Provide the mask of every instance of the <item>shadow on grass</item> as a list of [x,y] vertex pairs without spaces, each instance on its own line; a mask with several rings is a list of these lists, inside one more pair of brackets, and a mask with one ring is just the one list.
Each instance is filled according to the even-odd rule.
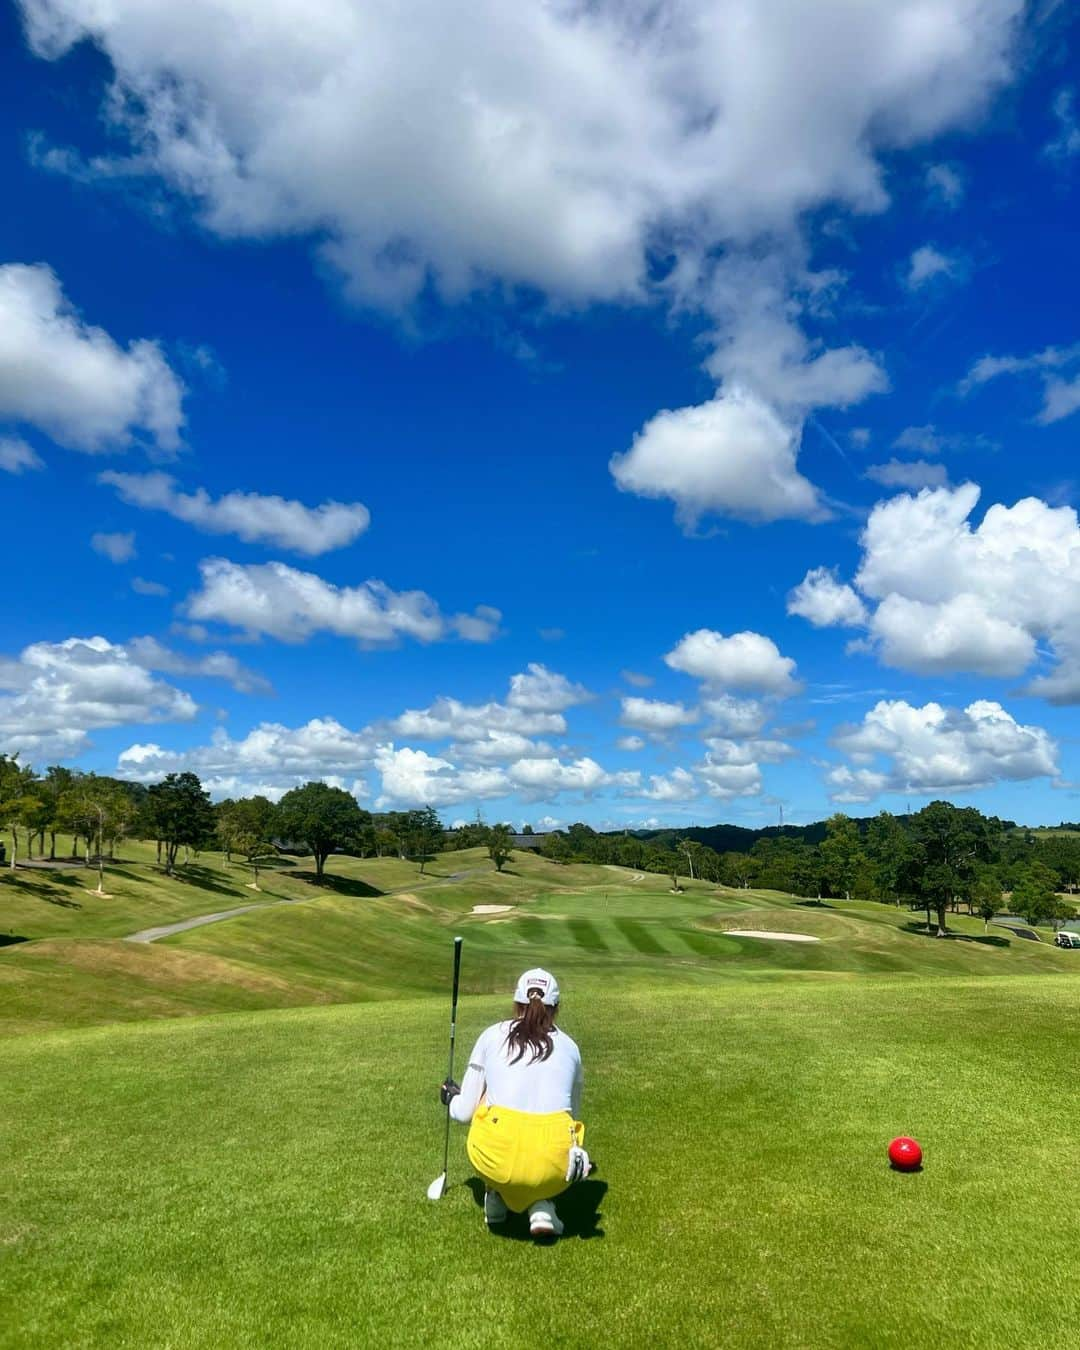
[[[563,1240],[573,1239],[586,1240],[605,1237],[604,1230],[598,1226],[601,1219],[600,1206],[608,1188],[608,1183],[595,1179],[589,1179],[576,1184],[553,1201],[564,1226]],[[511,1214],[506,1222],[491,1229],[493,1235],[514,1241],[535,1242],[529,1231],[527,1214]],[[475,1203],[482,1211],[485,1191],[484,1181],[474,1176],[465,1183],[473,1194]]]
[[816,899],[804,899],[796,901],[797,907],[804,907],[816,909],[831,909],[835,907],[825,901]]
[[0,934],[0,948],[10,946],[27,942],[29,939],[23,936],[11,934]]
[[199,889],[231,897],[235,897],[237,893],[235,886],[223,885],[215,872],[206,867],[190,864],[183,864],[176,867],[173,875],[174,879],[193,886]]
[[935,929],[928,931],[925,923],[909,922],[901,925],[901,931],[938,941],[970,942],[997,948],[1006,948],[1011,945],[1010,940],[1001,936],[988,934],[984,935],[967,934],[955,931],[949,931],[940,937]]
[[314,871],[298,871],[291,874],[294,879],[301,880],[321,889],[337,894],[357,898],[371,898],[383,896],[384,892],[358,879],[344,877],[330,873],[324,873],[320,881]]
[[79,910],[83,908],[82,903],[71,899],[61,892],[49,890],[41,893],[40,898],[43,902],[66,909]]

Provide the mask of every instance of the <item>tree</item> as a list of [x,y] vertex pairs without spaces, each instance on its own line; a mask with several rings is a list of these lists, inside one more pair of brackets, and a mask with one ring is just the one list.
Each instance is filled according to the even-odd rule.
[[231,853],[242,830],[236,818],[237,803],[232,799],[226,799],[214,805],[215,827],[215,835],[225,856],[226,862],[231,862]]
[[105,841],[114,843],[128,832],[134,821],[137,809],[130,795],[114,780],[87,773],[76,780],[60,798],[60,811],[63,817],[78,823],[81,833],[85,836],[87,848],[86,861],[89,866],[91,842],[96,839],[96,851],[98,870],[97,895],[105,895],[104,881]]
[[842,892],[846,900],[850,900],[853,886],[866,857],[858,827],[851,818],[842,813],[836,813],[826,823],[826,837],[820,845],[820,851],[824,874],[832,892]]
[[360,808],[353,796],[345,790],[314,781],[285,793],[278,807],[278,826],[284,840],[303,844],[314,857],[317,881],[322,881],[326,859],[333,850],[345,850],[355,845],[364,826],[370,823],[370,814]]
[[541,843],[539,851],[542,856],[552,861],[564,864],[568,862],[571,856],[571,848],[565,835],[560,831],[553,831],[547,835]]
[[168,774],[162,782],[149,787],[145,812],[158,840],[164,844],[166,875],[172,875],[179,846],[202,848],[213,833],[215,824],[213,808],[208,793],[204,791],[198,776],[190,772]]
[[259,864],[261,860],[275,855],[274,845],[271,840],[255,832],[245,832],[241,830],[233,836],[232,847],[244,856],[253,872],[253,880],[249,885],[251,889],[259,891]]
[[488,828],[486,842],[487,851],[498,872],[501,872],[506,861],[510,858],[512,850],[511,838],[512,832],[509,826],[504,824],[498,824]]
[[425,865],[429,858],[441,848],[443,841],[443,827],[438,815],[432,806],[427,806],[420,810],[410,811],[407,816],[404,833],[406,855],[419,861],[419,872],[423,875]]
[[381,858],[386,854],[391,855],[397,853],[400,847],[398,837],[391,829],[375,829],[374,834],[374,843],[377,856]]
[[947,937],[946,912],[947,905],[960,895],[969,895],[976,875],[976,861],[981,855],[985,858],[989,850],[988,822],[975,808],[958,808],[947,802],[935,800],[915,815],[912,822],[913,836],[918,849],[910,869],[915,891],[922,899],[927,909],[929,929],[931,907],[937,912],[937,937]]
[[973,907],[975,911],[984,921],[984,934],[988,931],[989,922],[999,910],[1002,902],[1002,888],[999,875],[994,869],[984,866],[976,869],[976,874],[970,892]]
[[31,767],[18,764],[18,755],[10,756],[0,753],[0,828],[10,829],[12,839],[12,849],[9,865],[12,870],[16,868],[18,845],[18,830],[26,818],[34,815],[40,808],[40,799],[33,794],[34,776]]
[[873,870],[874,883],[878,898],[894,900],[899,906],[901,896],[908,887],[912,862],[916,851],[910,832],[900,820],[890,812],[882,811],[868,823],[866,838],[866,852]]
[[1014,912],[1034,926],[1055,919],[1061,904],[1055,892],[1056,874],[1042,862],[1034,862],[1027,869],[1012,893],[1011,906]]

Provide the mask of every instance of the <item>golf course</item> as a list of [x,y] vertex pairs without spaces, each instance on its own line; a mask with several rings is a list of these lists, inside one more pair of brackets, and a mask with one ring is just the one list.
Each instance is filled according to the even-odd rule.
[[[251,889],[249,868],[206,852],[165,878],[147,845],[125,841],[98,897],[95,872],[76,865],[6,872],[0,882],[0,1008],[6,1186],[0,1221],[4,1346],[697,1345],[768,1346],[1063,1346],[1077,1337],[1069,1271],[1080,1247],[1074,1066],[1080,1028],[1078,955],[953,915],[949,939],[934,939],[907,906],[794,897],[671,879],[614,867],[556,863],[518,850],[498,874],[481,848],[437,855],[425,867],[395,859],[333,858],[321,887],[304,858],[284,858]],[[596,1172],[558,1202],[567,1235],[549,1248],[532,1243],[522,1222],[486,1232],[461,1128],[452,1135],[447,1193],[433,1204],[424,1191],[439,1170],[452,937],[464,936],[457,1064],[481,1029],[505,1014],[518,972],[538,963],[556,972],[563,988],[562,1022],[581,1046],[587,1076],[582,1111]],[[890,1170],[885,1148],[900,1133],[921,1141],[926,1166],[912,1175]],[[236,909],[246,911],[146,940],[134,936]]]

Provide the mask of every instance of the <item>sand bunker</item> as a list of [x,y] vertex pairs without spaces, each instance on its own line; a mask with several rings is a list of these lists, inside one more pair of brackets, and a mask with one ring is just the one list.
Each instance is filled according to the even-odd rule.
[[817,937],[803,934],[773,931],[755,930],[743,930],[725,929],[724,934],[731,936],[799,942],[817,942],[821,940]]
[[471,912],[474,914],[498,914],[510,912],[514,907],[507,905],[475,905]]

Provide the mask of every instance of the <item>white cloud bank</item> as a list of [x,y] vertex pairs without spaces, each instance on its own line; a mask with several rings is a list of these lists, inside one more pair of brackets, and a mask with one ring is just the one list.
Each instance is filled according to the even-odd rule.
[[852,587],[842,583],[826,568],[813,569],[790,594],[787,608],[818,626],[863,626],[885,665],[925,674],[965,672],[1002,677],[1019,677],[1035,663],[1040,640],[1050,642],[1057,662],[1028,685],[1028,690],[1061,705],[1080,702],[1080,525],[1072,507],[1052,507],[1037,498],[1025,498],[1011,507],[993,504],[976,527],[969,520],[981,494],[978,486],[968,484],[895,497],[876,505],[861,536],[862,558]]
[[162,511],[206,533],[234,535],[247,542],[268,544],[309,556],[317,556],[352,543],[369,526],[370,514],[363,504],[328,501],[312,509],[295,500],[249,492],[230,492],[215,500],[202,487],[189,494],[179,491],[175,479],[162,472],[135,474],[108,471],[99,475],[98,482],[113,487],[124,502],[142,509]]
[[31,424],[64,446],[93,453],[125,447],[138,432],[143,434],[162,452],[174,452],[180,445],[182,386],[154,341],[139,339],[123,347],[102,329],[86,323],[64,295],[59,278],[47,265],[8,264],[0,267],[0,421]]
[[245,566],[217,557],[201,562],[202,588],[188,597],[184,607],[187,617],[197,623],[215,622],[237,628],[250,637],[269,636],[288,643],[302,643],[318,632],[327,632],[369,644],[387,644],[406,636],[427,644],[455,634],[466,641],[487,642],[497,636],[501,613],[489,606],[478,606],[474,613],[445,616],[432,598],[422,591],[396,592],[379,580],[368,580],[357,586],[336,586],[316,574],[299,571],[280,562]]
[[113,0],[22,0],[32,50],[54,60],[84,39],[94,42],[113,64],[115,126],[130,135],[138,155],[130,171],[156,174],[197,203],[204,226],[225,237],[318,236],[323,258],[341,271],[353,295],[379,305],[407,303],[428,280],[452,299],[495,278],[577,300],[635,296],[643,289],[648,248],[660,235],[684,257],[791,227],[805,209],[833,199],[859,212],[881,211],[889,202],[876,153],[917,144],[971,118],[1010,76],[1022,0],[821,0],[813,5],[693,0],[655,10],[606,0],[588,6],[528,3],[514,7],[512,22],[498,0],[410,0],[400,4],[286,0],[270,7],[247,0]]
[[188,694],[156,678],[127,650],[101,637],[72,638],[56,643],[40,642],[25,648],[17,658],[0,658],[0,750],[9,753],[23,752],[28,758],[69,758],[85,751],[90,745],[89,732],[124,725],[191,720],[198,707]]
[[931,702],[920,708],[898,699],[878,702],[860,724],[841,727],[832,740],[835,746],[850,757],[851,763],[836,766],[825,775],[835,801],[866,802],[885,792],[929,794],[986,788],[1001,780],[1018,781],[1057,776],[1057,744],[1041,727],[1019,724],[1000,704],[982,699],[961,710]]
[[[652,299],[707,315],[715,325],[707,368],[721,388],[703,405],[658,414],[611,467],[622,490],[673,499],[684,523],[711,512],[756,521],[826,518],[819,492],[795,467],[804,417],[814,407],[848,407],[888,384],[878,359],[855,345],[830,349],[802,332],[803,318],[826,312],[825,293],[844,284],[839,273],[815,275],[807,269],[800,231],[805,214],[828,203],[865,215],[888,207],[882,158],[972,121],[1014,73],[1024,0],[823,0],[796,6],[784,0],[686,0],[662,6],[606,0],[588,4],[447,0],[360,4],[349,0],[195,0],[180,6],[161,0],[22,0],[30,47],[55,60],[81,41],[93,42],[113,64],[112,129],[130,137],[133,155],[127,163],[46,152],[43,161],[89,176],[156,175],[195,203],[203,226],[225,238],[308,237],[357,302],[400,311],[428,290],[453,303],[476,291],[534,289],[560,305]],[[654,256],[672,259],[662,282],[649,276]],[[939,171],[935,190],[955,191]]]

